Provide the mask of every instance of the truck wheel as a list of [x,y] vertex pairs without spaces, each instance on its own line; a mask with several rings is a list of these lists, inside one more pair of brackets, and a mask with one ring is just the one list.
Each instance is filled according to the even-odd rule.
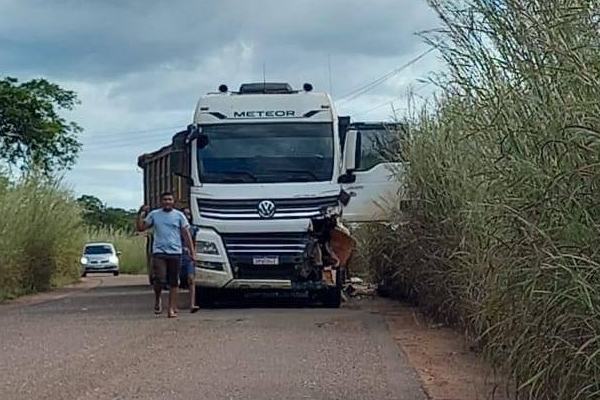
[[215,303],[215,294],[214,289],[196,286],[196,304],[202,308],[210,308],[214,307]]
[[340,308],[341,304],[341,287],[336,287],[325,290],[322,296],[322,302],[324,307],[329,308]]
[[87,272],[85,271],[83,272],[82,272],[81,276],[84,277],[88,276],[87,275]]
[[114,272],[113,273],[114,276],[119,276],[119,271],[116,271]]
[[329,308],[338,308],[341,306],[342,298],[342,291],[344,280],[343,273],[345,272],[338,268],[336,276],[336,286],[324,290],[322,294],[322,302],[324,307]]

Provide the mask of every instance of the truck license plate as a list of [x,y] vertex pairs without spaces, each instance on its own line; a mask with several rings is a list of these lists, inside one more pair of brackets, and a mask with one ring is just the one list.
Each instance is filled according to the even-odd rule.
[[264,256],[260,257],[254,257],[253,260],[253,265],[278,265],[279,263],[279,258],[276,256]]

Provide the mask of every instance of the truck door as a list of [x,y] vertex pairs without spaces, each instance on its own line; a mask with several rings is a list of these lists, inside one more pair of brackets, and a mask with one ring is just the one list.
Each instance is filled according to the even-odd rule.
[[345,174],[339,179],[343,189],[350,194],[350,201],[343,211],[342,220],[349,222],[365,222],[386,221],[391,207],[397,206],[399,200],[402,195],[402,178],[404,170],[404,165],[402,151],[402,142],[404,130],[400,124],[372,123],[368,124],[353,124],[349,127],[346,137],[344,163]]

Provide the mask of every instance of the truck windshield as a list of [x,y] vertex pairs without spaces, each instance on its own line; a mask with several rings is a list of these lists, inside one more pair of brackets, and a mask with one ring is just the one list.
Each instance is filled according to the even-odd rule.
[[334,147],[332,125],[325,123],[278,123],[258,124],[233,124],[204,126],[203,131],[209,138],[209,144],[203,149],[198,150],[200,180],[205,183],[269,183],[327,181],[332,180]]

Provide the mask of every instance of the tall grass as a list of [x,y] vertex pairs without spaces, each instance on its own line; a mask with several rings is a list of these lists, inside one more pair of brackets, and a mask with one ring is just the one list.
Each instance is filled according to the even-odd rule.
[[120,260],[120,270],[122,273],[137,274],[142,274],[147,272],[145,246],[145,235],[138,235],[123,231],[103,228],[89,231],[86,237],[88,242],[112,242],[117,251],[121,251]]
[[0,301],[23,294],[46,290],[54,285],[76,281],[79,276],[78,261],[81,249],[80,245],[84,234],[83,227],[79,218],[77,205],[65,190],[58,184],[35,178],[30,178],[10,186],[4,186],[0,192],[0,267]]
[[537,0],[429,0],[445,28],[427,38],[439,50],[448,67],[448,73],[437,80],[442,92],[433,104],[408,116],[409,138],[405,154],[411,163],[405,178],[410,201],[403,203],[406,218],[398,219],[401,229],[373,228],[364,236],[370,265],[378,266],[374,273],[379,279],[393,283],[396,293],[416,301],[427,310],[461,326],[478,339],[485,355],[515,379],[520,399],[600,399],[600,188],[600,7],[597,1]]
[[85,226],[81,216],[81,210],[69,191],[56,181],[34,177],[27,177],[16,183],[10,184],[2,179],[0,183],[0,260],[0,302],[20,295],[48,290],[53,287],[78,281],[81,273],[79,262],[84,244],[88,241],[111,241],[122,253],[120,259],[121,273],[146,273],[145,244],[145,237],[107,229],[93,230]]

